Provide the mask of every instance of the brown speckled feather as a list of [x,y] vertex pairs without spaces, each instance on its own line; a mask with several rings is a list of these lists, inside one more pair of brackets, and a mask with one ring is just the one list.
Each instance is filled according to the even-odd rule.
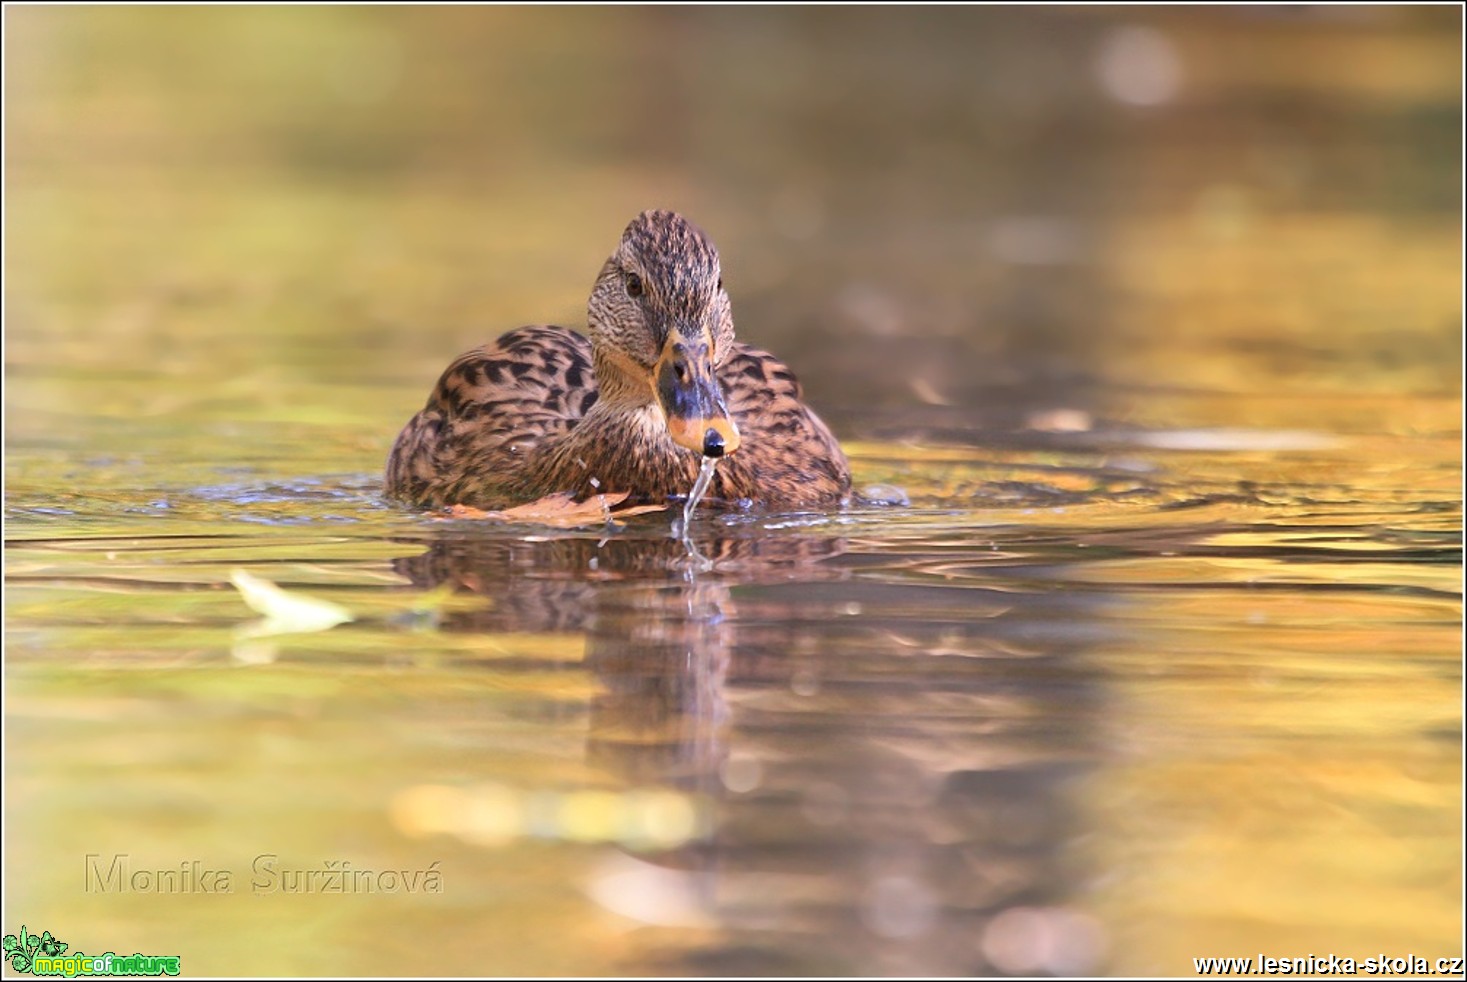
[[[689,492],[700,465],[700,457],[670,441],[655,406],[621,420],[622,426],[568,440],[598,396],[588,340],[564,327],[525,327],[457,358],[444,373],[426,407],[402,431],[390,456],[386,482],[391,495],[421,506],[440,507],[453,502],[497,509],[567,489],[583,496],[606,491],[630,491],[634,500],[657,502]],[[786,366],[768,353],[737,342],[718,373],[730,410],[745,438],[742,450],[720,462],[709,495],[728,503],[744,499],[769,507],[819,506],[838,502],[850,489],[850,471],[838,443],[823,422],[802,403],[799,383]]]
[[386,484],[389,495],[422,507],[464,504],[495,510],[566,490],[582,498],[598,492],[629,492],[632,501],[658,503],[689,493],[700,467],[701,454],[673,441],[657,391],[656,372],[674,343],[704,351],[730,419],[736,424],[741,444],[719,462],[709,498],[728,503],[745,500],[767,508],[822,507],[841,502],[852,486],[847,460],[827,427],[803,402],[800,386],[789,369],[771,355],[735,341],[716,251],[700,231],[672,212],[646,212],[629,226],[619,250],[602,271],[590,303],[592,339],[558,326],[524,327],[457,358],[443,374],[427,404],[401,432],[388,460]]
[[802,388],[791,370],[772,354],[736,342],[733,352],[717,372],[731,411],[745,439],[741,450],[720,463],[711,493],[728,501],[744,498],[778,506],[830,504],[843,498],[851,488],[849,465],[837,441],[823,421],[803,401]]
[[389,458],[386,481],[389,494],[417,505],[439,507],[453,503],[492,508],[540,497],[526,479],[529,468],[572,429],[598,397],[589,341],[579,333],[553,326],[524,327],[460,356],[444,371],[424,409],[410,421],[399,436]]

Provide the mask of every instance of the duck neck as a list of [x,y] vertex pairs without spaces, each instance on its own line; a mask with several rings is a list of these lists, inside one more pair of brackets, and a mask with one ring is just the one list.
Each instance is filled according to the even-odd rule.
[[646,375],[633,373],[624,363],[620,356],[612,355],[599,348],[593,352],[593,364],[598,390],[598,401],[593,410],[604,405],[611,409],[625,412],[651,406],[655,403],[655,393]]
[[594,361],[599,396],[580,421],[548,455],[545,482],[556,490],[574,490],[583,495],[600,491],[632,491],[640,499],[660,502],[671,493],[685,493],[697,468],[690,455],[673,443],[667,432],[666,419],[645,377],[638,378],[612,359],[598,356]]
[[591,449],[593,444],[598,456],[620,445],[627,444],[648,450],[670,442],[666,435],[666,424],[663,412],[645,375],[636,374],[618,357],[597,351],[593,360],[599,396],[573,434],[584,449]]

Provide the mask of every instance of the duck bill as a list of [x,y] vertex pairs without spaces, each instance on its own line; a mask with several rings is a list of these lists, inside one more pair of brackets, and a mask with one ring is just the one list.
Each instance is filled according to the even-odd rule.
[[707,345],[690,341],[681,331],[673,330],[657,363],[655,377],[657,397],[665,416],[669,435],[677,444],[708,457],[719,457],[734,453],[742,443],[739,432],[728,412],[715,374]]

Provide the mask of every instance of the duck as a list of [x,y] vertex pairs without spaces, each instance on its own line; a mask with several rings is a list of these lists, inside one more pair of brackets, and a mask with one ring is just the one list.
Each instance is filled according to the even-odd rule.
[[553,324],[520,327],[453,360],[438,379],[423,409],[411,418],[396,439],[386,464],[385,487],[389,497],[418,508],[439,509],[457,505],[498,510],[568,492],[579,502],[597,494],[623,493],[627,504],[664,505],[688,496],[707,457],[717,461],[704,505],[785,510],[830,508],[849,500],[851,474],[848,460],[830,429],[804,401],[802,387],[789,367],[768,352],[736,340],[730,299],[723,282],[719,253],[704,231],[672,210],[646,210],[632,220],[596,278],[588,300],[586,334]]

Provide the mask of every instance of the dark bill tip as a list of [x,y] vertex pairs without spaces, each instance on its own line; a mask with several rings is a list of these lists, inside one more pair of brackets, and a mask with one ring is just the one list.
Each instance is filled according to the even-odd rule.
[[704,456],[712,458],[722,457],[725,452],[725,442],[723,436],[715,429],[709,428],[704,435],[703,452]]

